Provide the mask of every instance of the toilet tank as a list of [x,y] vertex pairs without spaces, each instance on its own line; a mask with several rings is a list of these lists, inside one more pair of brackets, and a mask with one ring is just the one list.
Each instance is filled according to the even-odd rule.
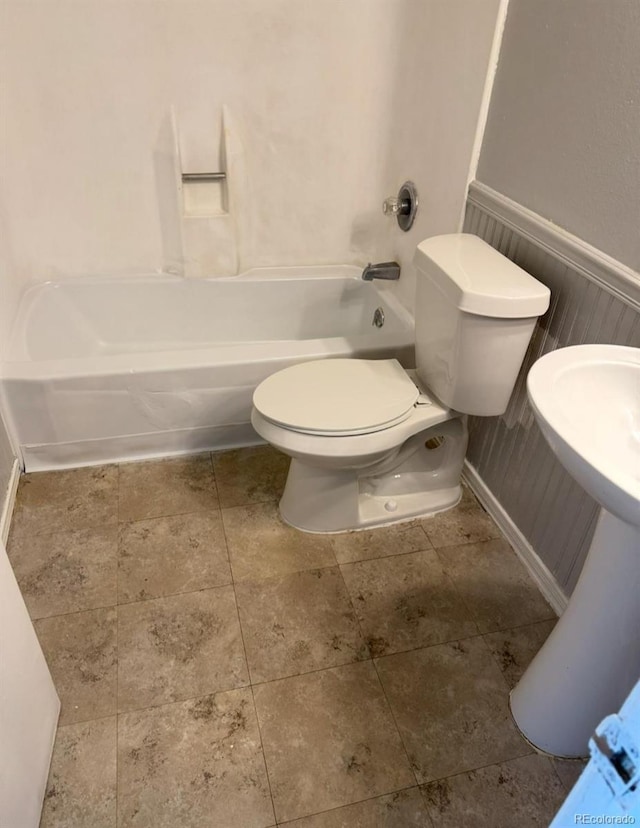
[[418,245],[414,258],[417,271],[415,322],[416,368],[421,381],[447,406],[462,413],[485,416],[501,415],[506,409],[537,319],[549,307],[550,293],[548,288],[476,236],[468,234],[451,234],[430,238]]

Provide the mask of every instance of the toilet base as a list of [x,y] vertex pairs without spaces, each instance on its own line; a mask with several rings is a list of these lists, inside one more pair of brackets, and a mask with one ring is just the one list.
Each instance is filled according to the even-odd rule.
[[455,506],[461,498],[460,478],[467,444],[466,421],[458,417],[415,435],[396,451],[367,469],[327,469],[308,464],[296,458],[292,459],[284,492],[280,504],[280,514],[285,522],[305,532],[318,533],[332,533],[371,528],[428,516]]

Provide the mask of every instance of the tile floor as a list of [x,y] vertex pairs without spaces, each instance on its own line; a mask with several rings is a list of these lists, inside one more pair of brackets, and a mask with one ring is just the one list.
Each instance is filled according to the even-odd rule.
[[458,508],[432,518],[368,532],[328,536],[302,534],[280,522],[276,505],[286,477],[287,460],[270,448],[261,447],[189,458],[27,475],[21,479],[8,550],[63,704],[41,825],[45,828],[258,828],[283,824],[300,828],[523,828],[547,825],[581,768],[536,754],[517,732],[508,712],[508,692],[554,625],[554,614],[498,530],[468,491]]

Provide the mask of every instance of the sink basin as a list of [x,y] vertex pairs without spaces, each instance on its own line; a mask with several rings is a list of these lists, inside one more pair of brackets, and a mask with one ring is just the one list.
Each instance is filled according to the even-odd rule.
[[635,525],[640,525],[640,349],[610,345],[580,345],[557,350],[546,355],[535,363],[528,376],[528,393],[539,426],[560,461],[579,484],[606,509],[623,520]]
[[510,701],[514,719],[529,741],[548,753],[568,757],[586,756],[589,738],[602,718],[617,711],[640,675],[640,423],[640,349],[609,345],[583,345],[560,349],[542,357],[529,371],[528,390],[536,421],[560,462],[601,507],[593,539],[577,584],[564,614],[512,693]]

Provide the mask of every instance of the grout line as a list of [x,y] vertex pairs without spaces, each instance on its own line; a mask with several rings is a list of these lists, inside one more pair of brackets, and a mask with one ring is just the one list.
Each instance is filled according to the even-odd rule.
[[[458,642],[487,636],[499,633],[504,633],[558,619],[554,617],[511,626],[485,632],[480,631],[474,634],[460,637],[450,638],[427,645],[421,645],[373,656],[315,669],[281,676],[263,681],[251,682],[240,687],[250,686],[255,687],[320,672],[329,669],[336,669],[377,659],[390,658],[394,656],[428,649]],[[116,605],[109,605],[44,617],[31,620],[38,621],[43,621],[53,618],[58,618],[101,609],[117,609],[121,606],[125,607],[137,603],[145,603],[149,601],[180,596],[226,588],[235,584],[229,583],[216,587],[211,587],[184,593],[177,593]],[[166,704],[171,704],[221,692],[228,692],[236,688],[231,687],[220,690],[215,690],[171,702],[165,702],[160,705],[151,705],[147,707],[135,708],[135,710],[149,709]],[[306,572],[315,570],[300,570]],[[365,645],[367,640],[363,638]],[[333,567],[322,567],[324,569]],[[298,574],[295,572],[287,574]]]
[[142,598],[138,598],[131,600],[121,601],[115,606],[124,607],[140,603],[146,603],[150,601],[166,599],[203,592],[221,589],[226,587],[233,586],[233,581],[227,581],[226,583],[218,584],[197,589],[192,589]]
[[158,710],[166,707],[190,703],[207,697],[234,692],[251,688],[250,683],[222,688],[205,692],[201,692],[195,695],[170,701],[166,701],[142,707],[135,707],[117,711],[118,717],[136,713],[137,714],[149,711]]
[[[192,514],[210,514],[212,510],[216,511],[216,507],[210,505],[197,510],[189,509],[182,511],[172,512],[163,512],[162,514],[145,516],[134,518],[127,518],[119,519],[118,526],[150,520],[154,520],[175,517],[179,517]],[[221,511],[219,507],[217,507],[217,511]]]
[[459,543],[453,543],[434,547],[434,550],[438,553],[445,553],[449,550],[462,548],[470,546],[483,546],[487,544],[494,543],[497,541],[502,541],[507,544],[507,545],[512,552],[513,550],[507,539],[501,534],[497,536],[488,538],[484,537],[478,540],[472,541],[467,541]]
[[265,752],[261,726],[257,711],[253,686],[248,689],[250,689],[258,731],[260,739],[261,749],[267,782],[271,800],[273,813],[277,825],[278,823],[270,775]]
[[371,654],[371,662],[388,709],[405,754],[410,770],[414,777],[417,785],[418,782],[415,770],[401,732],[394,712],[377,668],[373,654],[369,646],[356,608],[347,583],[341,570],[340,572],[344,586],[356,620],[361,637],[367,649]]
[[[454,778],[469,773],[493,767],[498,767],[510,762],[516,761],[523,758],[534,755],[541,755],[550,758],[532,749],[527,752],[510,758],[499,761],[491,762],[478,766],[468,767],[442,777],[431,779],[426,782],[419,783],[419,788],[424,788],[432,784],[448,779]],[[523,744],[526,744],[523,739]]]
[[[249,688],[253,704],[254,714],[259,735],[264,767],[272,806],[273,815],[276,825],[278,821],[275,808],[272,786],[267,763],[259,717],[258,716],[253,686],[251,682],[251,671],[247,655],[246,647],[240,614],[238,600],[235,588],[235,581],[232,582],[236,612],[238,623],[249,681]],[[233,572],[229,554],[228,541],[223,521],[222,520],[223,532],[230,568],[233,580]]]
[[[120,654],[119,645],[119,632],[120,620],[118,606],[116,604],[116,696],[115,700],[116,704],[116,756],[115,803],[115,815],[116,825],[118,820],[119,802],[119,719],[118,715],[119,697]],[[118,530],[116,542],[116,601],[118,600],[119,590],[119,572],[120,532],[118,523]],[[118,468],[118,511],[120,502],[120,486],[119,465]]]
[[169,518],[187,517],[192,515],[197,516],[209,515],[213,513],[218,515],[221,520],[221,508],[215,506],[211,508],[174,513],[174,512],[155,516],[130,519],[119,521],[118,527],[126,526],[150,521],[165,520]]
[[418,790],[420,786],[416,785],[411,785],[391,790],[382,794],[378,794],[341,805],[336,806],[328,809],[296,817],[292,819],[277,823],[278,826],[284,826],[293,825],[296,821],[309,819],[316,816],[333,813],[352,806],[372,801],[407,791]]
[[82,725],[91,723],[95,722],[104,721],[108,719],[117,718],[117,712],[109,714],[86,719],[80,719],[75,721],[67,722],[62,724],[58,724],[56,731],[78,725]]
[[43,621],[54,618],[59,618],[72,615],[106,609],[116,609],[119,607],[125,607],[157,600],[168,599],[203,592],[222,589],[233,585],[232,580],[226,583],[213,586],[172,593],[120,602],[119,603],[102,605],[61,613],[54,614],[30,619],[34,622]]
[[434,553],[436,550],[432,547],[426,547],[413,550],[393,553],[386,555],[380,555],[375,557],[352,561],[338,562],[338,566],[343,567],[369,563],[371,561],[393,559],[399,559],[410,556],[421,554],[425,552],[429,552]]
[[[280,496],[261,499],[259,500],[253,499],[244,503],[231,505],[232,506],[220,506],[222,512],[250,508],[271,504],[277,507],[279,503]],[[314,534],[323,535],[326,533],[303,533],[306,534]],[[290,528],[296,529],[294,527],[289,527],[288,524],[284,524]],[[302,530],[294,530],[298,532]]]
[[252,682],[251,687],[259,687],[270,684],[297,678],[311,675],[329,670],[334,670],[365,663],[373,660],[372,657],[369,657],[318,668],[302,672],[279,677],[262,681]]
[[410,770],[413,775],[417,786],[419,783],[414,762],[412,761],[406,744],[404,739],[395,714],[377,667],[375,659],[372,659],[372,664],[389,711],[404,751]]
[[[229,541],[227,537],[227,532],[221,515],[222,532],[227,552],[227,558],[229,562],[229,570],[231,573],[231,581],[233,588],[233,595],[236,606],[236,613],[238,620],[238,626],[240,630],[240,639],[242,642],[242,648],[249,678],[249,690],[251,693],[251,699],[253,703],[253,714],[256,718],[256,724],[258,728],[258,734],[260,737],[260,749],[262,752],[262,759],[269,789],[269,796],[271,799],[271,807],[276,826],[278,823],[278,819],[276,815],[276,807],[273,798],[273,790],[271,786],[271,778],[269,775],[269,770],[262,737],[262,730],[258,716],[258,710],[251,680],[251,669],[249,665],[249,660],[247,656],[247,649],[244,639],[244,632],[242,628],[242,622],[240,619],[240,608],[238,604],[238,597],[236,593],[236,584],[233,572],[233,567],[231,563],[231,555],[229,549]],[[213,453],[211,456],[211,462],[213,465]]]
[[533,750],[535,754],[543,756],[548,759],[550,764],[564,791],[568,794],[572,790],[573,786],[568,787],[559,772],[557,764],[555,760],[574,762],[583,762],[582,771],[584,771],[589,760],[583,759],[572,759],[560,757],[556,757],[545,753]]
[[121,500],[120,493],[121,485],[120,487],[121,479],[121,464],[116,464],[116,524],[119,528],[120,522],[120,504]]
[[209,457],[213,479],[214,490],[218,508],[221,512],[220,493],[218,483],[216,475],[214,461],[212,452],[209,452]]

